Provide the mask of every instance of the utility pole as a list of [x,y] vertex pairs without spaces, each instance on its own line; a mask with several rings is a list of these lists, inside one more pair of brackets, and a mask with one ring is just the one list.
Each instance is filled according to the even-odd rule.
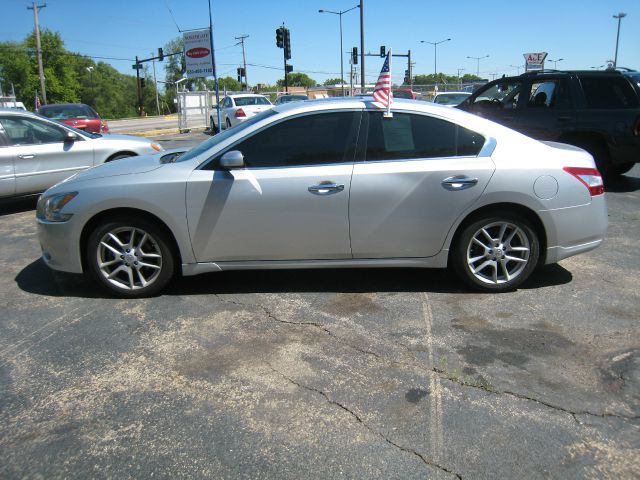
[[461,83],[461,78],[460,73],[465,70],[462,68],[458,68],[457,71],[458,84],[458,88],[460,89],[462,88]]
[[365,91],[365,66],[364,33],[364,0],[360,0],[360,27],[361,59],[361,94],[364,95]]
[[235,45],[240,44],[242,48],[243,60],[243,68],[245,83],[246,90],[249,90],[247,75],[246,61],[245,52],[244,40],[250,36],[245,34],[238,37],[233,37],[237,40],[239,40],[239,43]]
[[411,59],[411,50],[408,50],[408,71],[410,83],[410,89],[413,90],[413,82],[412,67],[413,65]]
[[140,78],[140,68],[142,67],[138,59],[137,55],[135,59],[136,75],[136,79],[138,103],[138,116],[142,116],[143,109],[142,102],[142,96]]
[[34,11],[34,19],[36,38],[36,45],[38,65],[39,73],[40,85],[42,93],[43,100],[43,104],[47,104],[47,101],[45,85],[45,79],[43,70],[42,55],[38,13],[38,9],[46,8],[46,3],[42,5],[38,5],[35,0],[32,7],[26,7]]
[[161,115],[160,110],[159,96],[157,84],[156,73],[155,64],[155,60],[152,61],[153,71],[154,84],[155,86],[156,97],[157,115],[159,116]]

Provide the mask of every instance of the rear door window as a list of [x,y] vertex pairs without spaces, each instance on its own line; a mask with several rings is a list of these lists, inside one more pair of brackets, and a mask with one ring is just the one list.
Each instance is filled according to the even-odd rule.
[[640,107],[640,101],[636,92],[633,87],[627,79],[622,77],[609,76],[593,77],[586,76],[580,78],[584,92],[587,108],[594,109],[613,109],[636,108]]
[[435,158],[461,156],[473,156],[479,153],[485,141],[483,136],[448,121],[424,115],[397,113],[390,119],[385,119],[381,112],[369,112],[369,125],[367,137],[366,161]]
[[530,108],[551,109],[569,109],[572,105],[570,94],[569,81],[564,77],[559,79],[546,79],[543,81],[533,82],[531,87],[529,99],[526,105]]

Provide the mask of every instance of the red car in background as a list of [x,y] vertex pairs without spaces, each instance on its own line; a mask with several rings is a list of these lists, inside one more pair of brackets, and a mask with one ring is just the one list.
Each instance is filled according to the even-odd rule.
[[392,91],[394,98],[398,98],[411,99],[415,100],[417,97],[416,93],[410,89],[406,88],[406,89],[401,88],[399,89],[393,89]]
[[102,120],[98,114],[93,109],[87,105],[78,103],[69,103],[67,104],[51,104],[42,106],[36,111],[40,114],[49,118],[63,123],[72,127],[92,133],[108,133],[108,126],[106,121]]

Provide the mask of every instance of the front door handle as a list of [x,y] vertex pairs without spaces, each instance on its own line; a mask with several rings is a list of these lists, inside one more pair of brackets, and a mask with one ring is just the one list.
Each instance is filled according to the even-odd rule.
[[18,157],[22,159],[31,159],[35,157],[37,155],[35,154],[19,154]]
[[308,187],[308,191],[315,194],[321,195],[325,195],[339,192],[344,190],[344,184],[338,184],[331,182],[320,182],[319,184]]
[[478,178],[472,178],[464,176],[452,176],[454,177],[449,177],[443,180],[442,183],[443,187],[449,190],[463,190],[472,187],[478,183]]

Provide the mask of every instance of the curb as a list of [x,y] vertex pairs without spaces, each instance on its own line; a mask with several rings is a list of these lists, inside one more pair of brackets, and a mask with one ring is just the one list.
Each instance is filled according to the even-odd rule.
[[192,129],[182,130],[178,128],[161,129],[144,131],[134,131],[130,132],[124,131],[117,132],[117,134],[129,135],[145,137],[149,137],[165,135],[172,134],[187,133],[192,132],[204,131],[207,129],[204,127],[201,127]]

